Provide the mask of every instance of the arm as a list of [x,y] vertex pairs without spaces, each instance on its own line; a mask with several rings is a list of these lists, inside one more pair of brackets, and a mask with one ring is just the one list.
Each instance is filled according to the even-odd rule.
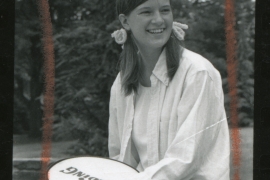
[[[187,78],[185,88],[181,99],[178,106],[178,124],[176,136],[172,141],[165,154],[164,159],[161,160],[156,164],[145,169],[145,171],[130,179],[133,180],[148,180],[152,179],[157,180],[187,180],[193,178],[202,180],[205,179],[228,179],[229,159],[229,155],[230,151],[229,146],[229,137],[226,117],[223,105],[223,95],[219,76],[219,83],[214,84],[214,82],[206,71],[201,71],[192,75]],[[217,84],[221,87],[215,87]]]

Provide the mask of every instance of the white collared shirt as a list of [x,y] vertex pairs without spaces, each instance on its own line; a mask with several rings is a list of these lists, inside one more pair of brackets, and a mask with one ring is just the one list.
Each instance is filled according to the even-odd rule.
[[[197,54],[186,49],[184,49],[180,62],[179,67],[171,82],[167,76],[166,55],[165,49],[161,54],[157,63],[150,77],[151,83],[151,102],[149,108],[147,119],[147,137],[141,137],[147,139],[147,148],[148,168],[129,179],[136,180],[147,180],[154,179],[159,180],[163,179],[170,180],[229,180],[229,171],[230,149],[229,134],[226,116],[224,108],[224,99],[220,74],[209,61]],[[121,89],[121,78],[119,73],[111,89],[109,129],[109,153],[110,157],[128,164],[136,168],[139,162],[136,161],[134,153],[134,145],[131,138],[134,116],[134,103],[135,93],[126,97]]]
[[148,136],[147,135],[147,117],[149,109],[149,106],[151,102],[151,96],[150,87],[145,87],[140,84],[139,84],[138,88],[138,92],[135,99],[135,110],[134,114],[133,127],[132,134],[131,138],[137,151],[133,154],[137,153],[138,157],[135,156],[136,161],[140,162],[139,163],[137,167],[137,170],[142,171],[147,167],[148,167],[147,146],[147,138],[143,138]]

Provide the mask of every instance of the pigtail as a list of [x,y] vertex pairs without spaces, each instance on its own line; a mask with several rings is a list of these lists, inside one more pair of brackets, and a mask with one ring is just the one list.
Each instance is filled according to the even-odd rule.
[[124,92],[126,96],[130,94],[131,94],[132,90],[136,93],[138,88],[139,83],[140,71],[140,65],[141,61],[140,57],[137,52],[138,52],[138,49],[134,41],[131,36],[131,32],[127,32],[127,39],[125,43],[124,44],[124,48],[120,56],[120,70],[122,82],[122,89]]

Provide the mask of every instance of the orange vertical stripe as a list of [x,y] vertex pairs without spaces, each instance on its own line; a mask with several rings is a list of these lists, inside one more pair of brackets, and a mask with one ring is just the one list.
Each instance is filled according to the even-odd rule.
[[52,127],[53,123],[54,105],[54,98],[55,76],[55,72],[54,51],[53,36],[52,25],[50,16],[48,0],[38,0],[38,6],[39,10],[43,36],[42,41],[43,45],[44,67],[45,83],[44,92],[44,96],[43,125],[42,148],[41,158],[42,164],[41,169],[40,180],[47,180],[47,170],[48,164],[50,160],[51,154],[51,147]]
[[237,55],[236,36],[234,27],[235,25],[235,18],[234,1],[232,0],[226,0],[225,3],[225,20],[226,42],[226,50],[227,62],[228,82],[230,102],[230,111],[231,123],[232,127],[231,132],[233,159],[233,163],[234,171],[233,180],[240,180],[239,169],[240,171],[241,153],[241,148],[240,146],[241,142],[240,137],[240,133],[238,127],[238,117],[237,106],[238,102],[237,95]]

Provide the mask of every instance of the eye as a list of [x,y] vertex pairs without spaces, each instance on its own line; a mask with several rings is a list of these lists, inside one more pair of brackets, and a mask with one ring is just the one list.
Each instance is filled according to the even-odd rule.
[[143,11],[139,14],[143,14],[147,15],[151,13],[150,11]]
[[163,13],[168,13],[172,10],[169,8],[165,8],[160,11]]

